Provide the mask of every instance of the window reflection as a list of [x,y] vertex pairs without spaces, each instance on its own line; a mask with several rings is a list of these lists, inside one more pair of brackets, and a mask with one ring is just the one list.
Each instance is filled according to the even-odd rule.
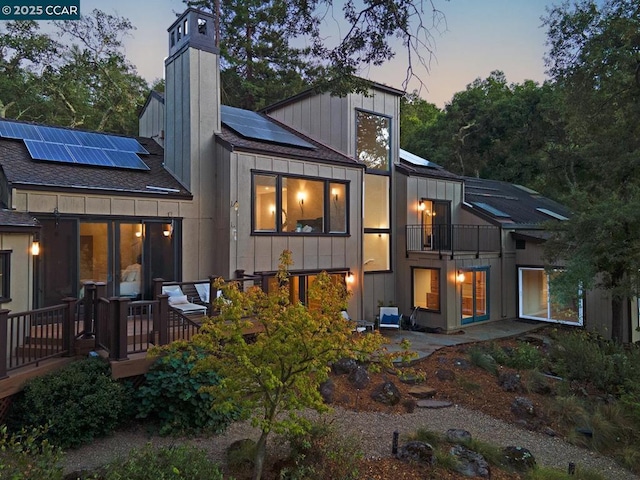
[[360,111],[357,111],[357,158],[364,163],[369,168],[376,169],[389,170],[390,166],[390,119],[382,116]]

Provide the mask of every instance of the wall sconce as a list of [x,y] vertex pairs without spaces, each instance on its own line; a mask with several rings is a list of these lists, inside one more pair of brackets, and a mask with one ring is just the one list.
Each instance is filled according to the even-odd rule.
[[276,210],[274,205],[271,205],[269,209],[270,214],[273,216],[275,215],[275,210]]
[[30,251],[33,256],[38,256],[40,253],[40,246],[39,239],[37,234],[35,234],[30,248]]
[[346,282],[348,285],[352,285],[355,281],[355,277],[353,273],[352,272],[348,272],[346,276]]
[[338,189],[337,188],[333,188],[331,191],[331,195],[332,195],[335,202],[337,203],[339,198]]
[[237,200],[231,204],[231,206],[234,210],[237,213],[239,209],[239,204]]
[[465,280],[465,273],[462,271],[458,271],[457,276],[456,274],[456,278],[458,282],[459,283],[463,283]]
[[139,229],[135,231],[135,237],[137,238],[141,238],[143,233],[143,226],[141,223],[139,226]]
[[424,211],[426,207],[425,202],[422,200],[420,200],[418,204],[418,210],[420,211]]
[[297,197],[301,212],[302,215],[304,215],[303,210],[304,202],[305,198],[305,194],[302,192],[298,192]]
[[164,227],[163,232],[163,236],[168,237],[169,237],[172,235],[173,225],[171,224],[166,224]]

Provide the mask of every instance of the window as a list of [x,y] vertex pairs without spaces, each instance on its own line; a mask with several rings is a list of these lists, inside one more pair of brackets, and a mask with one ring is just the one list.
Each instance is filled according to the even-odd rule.
[[488,267],[483,267],[478,269],[462,271],[460,275],[463,279],[459,280],[461,293],[462,324],[466,324],[489,319],[488,276],[489,278],[489,271]]
[[2,250],[0,253],[0,301],[10,301],[10,257],[11,251],[6,250]]
[[[322,305],[312,302],[309,298],[308,292],[310,287],[317,277],[315,273],[307,274],[293,274],[289,276],[289,301],[292,303],[300,302],[312,309],[319,309]],[[269,276],[266,280],[266,289],[267,293],[274,293],[279,287],[279,282],[276,276]],[[346,287],[346,272],[329,273],[332,283],[340,283]]]
[[255,173],[253,177],[253,233],[261,233],[344,234],[348,232],[347,203],[347,183],[327,180],[269,174]]
[[[519,316],[523,318],[579,325],[583,325],[583,305],[579,289],[577,289],[575,298],[564,299],[554,293],[552,287],[552,277],[542,268],[518,268],[519,288]],[[551,275],[562,275],[561,270],[557,270]]]
[[440,312],[440,270],[428,268],[413,268],[413,308],[418,307],[428,310]]
[[390,119],[382,116],[362,111],[357,111],[357,158],[365,164],[370,169],[390,171]]
[[423,244],[424,248],[430,250],[451,250],[451,211],[450,202],[422,199],[419,204],[419,207],[422,212]]

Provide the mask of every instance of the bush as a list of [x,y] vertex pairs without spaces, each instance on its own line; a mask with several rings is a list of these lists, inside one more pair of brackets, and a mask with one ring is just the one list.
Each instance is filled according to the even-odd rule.
[[14,431],[24,427],[49,426],[44,434],[53,444],[63,448],[74,447],[90,442],[96,437],[110,433],[116,428],[124,411],[125,399],[123,387],[110,377],[109,363],[101,359],[87,359],[72,363],[57,371],[29,381],[22,392],[17,398],[9,415],[9,423]]
[[208,430],[218,433],[222,432],[237,415],[223,414],[211,408],[213,398],[209,393],[201,391],[202,387],[217,385],[220,379],[216,372],[206,371],[193,372],[196,361],[204,355],[175,349],[158,358],[146,374],[145,382],[135,394],[138,411],[137,418],[151,418],[159,421],[161,434],[193,432]]
[[62,468],[59,464],[62,456],[60,449],[50,444],[45,437],[47,427],[37,427],[30,430],[22,429],[17,433],[10,435],[6,426],[1,426],[0,431],[0,478],[16,480],[58,480],[63,478]]
[[172,479],[179,480],[222,480],[223,476],[216,464],[208,460],[204,451],[190,446],[180,446],[156,448],[149,444],[143,448],[132,450],[126,459],[108,465],[101,474],[98,474],[98,480],[154,480],[163,479],[168,480]]

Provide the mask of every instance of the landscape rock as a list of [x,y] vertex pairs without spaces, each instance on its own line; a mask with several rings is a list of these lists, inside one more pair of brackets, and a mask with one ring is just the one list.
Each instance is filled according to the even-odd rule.
[[336,374],[340,375],[345,374],[349,374],[353,371],[358,367],[356,360],[348,358],[342,358],[332,364],[332,371]]
[[490,467],[488,463],[482,455],[473,451],[466,447],[461,445],[456,445],[449,450],[451,455],[455,456],[457,460],[456,471],[466,476],[470,477],[491,478]]
[[396,455],[398,459],[422,462],[430,465],[434,465],[436,460],[433,447],[428,443],[417,441],[413,441],[401,446],[400,446]]
[[465,370],[471,369],[472,365],[469,361],[463,358],[457,358],[452,361],[455,367]]
[[514,469],[519,472],[525,472],[532,469],[536,466],[536,461],[531,451],[523,447],[515,446],[508,446],[503,449],[503,454],[505,462]]
[[439,380],[444,381],[451,381],[455,380],[455,374],[452,370],[446,369],[438,369],[436,372],[436,376]]
[[358,366],[349,374],[348,379],[353,385],[356,389],[363,389],[367,387],[370,381],[370,377],[365,367]]
[[516,397],[511,405],[511,409],[512,413],[518,417],[529,417],[534,416],[535,412],[534,405],[532,401],[528,398],[524,397]]
[[335,389],[335,384],[331,378],[322,383],[319,388],[320,393],[325,403],[329,404],[333,403],[334,399]]
[[387,381],[375,388],[371,394],[371,398],[377,402],[387,405],[395,405],[399,403],[401,399],[401,393],[393,382]]
[[420,399],[431,398],[437,393],[436,389],[425,385],[415,386],[408,390],[408,393],[412,396]]
[[454,443],[463,443],[471,441],[472,437],[470,432],[466,430],[462,429],[448,429],[445,434],[447,441]]
[[424,399],[416,401],[416,406],[420,408],[427,408],[434,409],[451,407],[453,405],[452,402],[446,401],[437,400],[429,399]]
[[521,386],[521,379],[520,375],[514,372],[501,372],[498,378],[498,383],[503,390],[509,392],[514,392],[519,390]]

